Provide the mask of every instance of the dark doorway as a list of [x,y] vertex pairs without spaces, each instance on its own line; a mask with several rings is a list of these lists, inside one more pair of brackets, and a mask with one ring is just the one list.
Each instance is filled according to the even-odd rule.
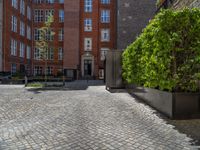
[[84,60],[84,76],[92,76],[92,60]]

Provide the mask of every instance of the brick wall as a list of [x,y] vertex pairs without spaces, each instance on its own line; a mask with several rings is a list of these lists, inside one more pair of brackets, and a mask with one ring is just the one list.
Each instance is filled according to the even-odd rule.
[[118,35],[117,40],[117,48],[120,49],[124,49],[131,43],[132,43],[141,32],[143,28],[147,25],[150,19],[155,15],[156,9],[156,0],[117,0],[118,2],[118,23],[117,30]]
[[196,7],[200,8],[200,0],[175,0],[174,5],[173,3],[173,8],[177,9],[181,9],[187,6],[188,7]]

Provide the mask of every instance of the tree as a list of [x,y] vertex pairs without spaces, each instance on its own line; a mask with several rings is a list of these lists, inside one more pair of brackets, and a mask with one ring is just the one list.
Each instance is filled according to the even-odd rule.
[[39,59],[43,60],[45,63],[45,69],[44,73],[45,77],[45,84],[46,86],[47,78],[47,68],[49,49],[51,45],[51,42],[49,42],[50,40],[47,36],[47,34],[50,38],[54,36],[56,34],[51,30],[51,26],[54,21],[54,19],[53,15],[49,15],[49,16],[46,22],[45,22],[43,27],[39,28],[39,34],[40,32],[39,39],[40,40],[36,41],[36,47],[39,51]]

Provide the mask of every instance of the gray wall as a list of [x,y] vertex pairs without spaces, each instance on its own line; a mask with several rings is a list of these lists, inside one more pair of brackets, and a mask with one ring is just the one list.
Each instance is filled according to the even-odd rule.
[[118,20],[117,31],[118,34],[117,39],[117,48],[121,50],[126,48],[130,43],[132,43],[141,32],[143,28],[145,28],[151,18],[155,15],[156,9],[156,0],[117,0],[118,4],[118,12],[117,16]]
[[2,35],[3,21],[3,14],[2,16],[3,12],[3,0],[0,0],[0,72],[1,72],[3,68],[2,67],[2,50],[3,52],[2,43]]

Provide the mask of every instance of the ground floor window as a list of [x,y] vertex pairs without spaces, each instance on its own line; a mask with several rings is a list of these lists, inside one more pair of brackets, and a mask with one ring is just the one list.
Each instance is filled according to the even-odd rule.
[[11,73],[14,74],[17,72],[17,65],[15,64],[11,64]]
[[46,69],[47,76],[48,75],[52,75],[53,73],[53,67],[48,66]]
[[35,76],[40,75],[42,75],[42,67],[38,66],[35,66],[34,69],[34,74]]

